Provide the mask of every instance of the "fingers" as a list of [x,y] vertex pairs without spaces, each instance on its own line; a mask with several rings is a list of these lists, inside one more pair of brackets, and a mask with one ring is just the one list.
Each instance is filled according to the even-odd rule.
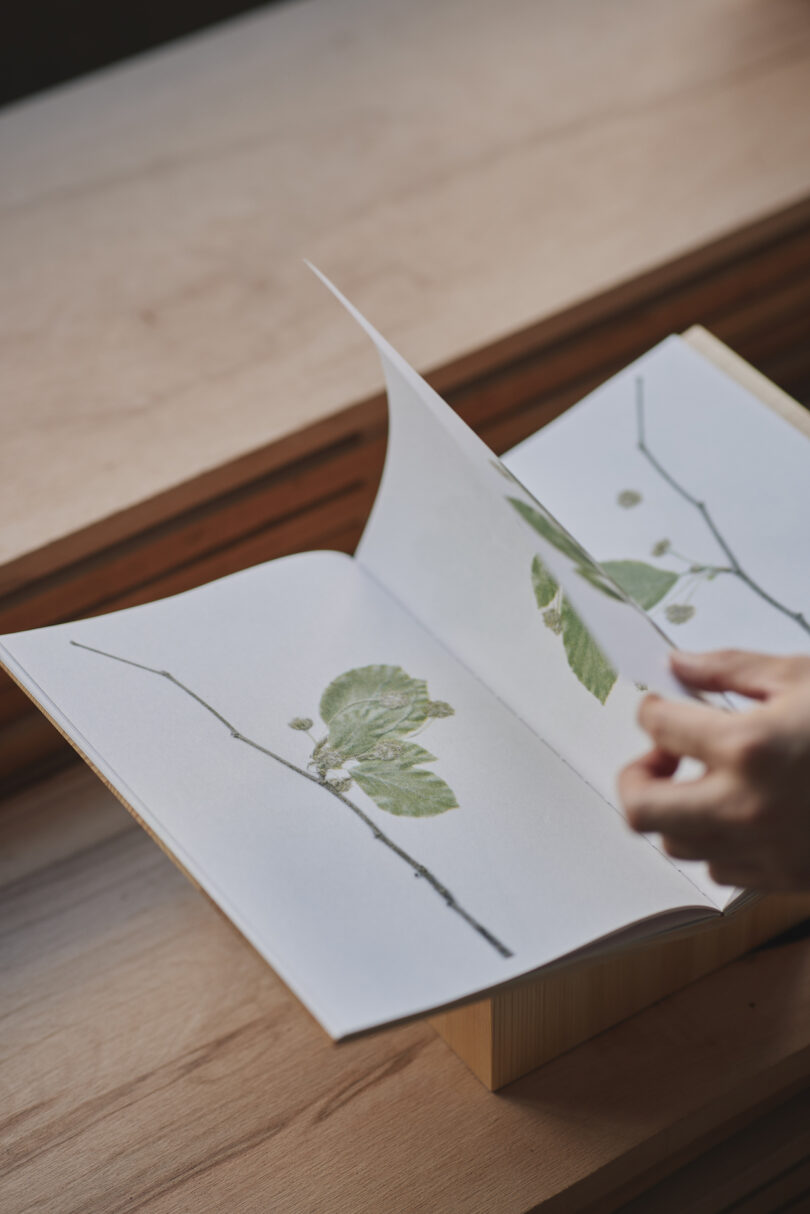
[[[625,768],[625,772],[638,772],[649,778],[665,779],[673,775],[678,768],[680,760],[678,756],[659,748],[653,748]],[[620,773],[620,781],[624,774]]]
[[674,701],[667,701],[651,694],[643,700],[638,713],[639,724],[648,733],[658,749],[680,756],[691,756],[708,763],[727,736],[730,717],[726,712],[706,705]]
[[737,887],[745,889],[756,889],[765,888],[769,883],[765,881],[762,869],[758,865],[731,861],[718,861],[710,864],[709,869],[709,875],[717,884]]
[[784,683],[784,660],[760,653],[729,649],[696,654],[674,651],[671,656],[672,669],[681,681],[692,689],[718,692],[732,691],[754,699],[765,699]]
[[672,773],[670,756],[670,771],[660,756],[661,752],[653,751],[625,767],[619,776],[618,789],[630,826],[635,830],[677,836],[680,842],[701,843],[712,842],[718,829],[718,806],[724,802],[724,781],[722,776],[710,774],[696,780],[677,783],[667,777]]
[[677,757],[657,748],[627,766],[619,776],[619,791],[626,810],[629,826],[638,831],[660,833],[663,850],[675,860],[709,862],[711,877],[719,884],[759,889],[773,887],[766,877],[759,855],[762,845],[757,841],[755,825],[747,818],[731,811],[739,809],[737,796],[727,774],[720,772],[710,772],[696,780],[677,783],[670,778],[677,766]]
[[703,834],[687,839],[682,835],[666,835],[662,837],[661,844],[665,853],[674,859],[688,861],[729,861],[731,850],[728,839],[722,831],[708,830]]

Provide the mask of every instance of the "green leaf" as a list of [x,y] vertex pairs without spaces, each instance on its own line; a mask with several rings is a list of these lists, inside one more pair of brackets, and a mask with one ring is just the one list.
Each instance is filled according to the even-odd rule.
[[603,561],[603,568],[630,598],[645,610],[649,610],[662,600],[679,578],[679,573],[657,568],[640,561],[632,560]]
[[587,566],[581,565],[577,566],[576,572],[600,592],[616,600],[626,602],[625,598],[610,582],[605,573],[599,566],[593,564]]
[[558,584],[543,564],[539,556],[534,557],[531,568],[532,583],[538,608],[544,608],[552,601],[558,590]]
[[567,598],[563,596],[561,612],[563,642],[569,666],[583,686],[604,704],[617,678],[616,673],[571,605]]
[[436,762],[436,756],[427,751],[426,749],[414,743],[406,743],[402,744],[403,748],[402,753],[397,760],[398,764],[403,767],[413,767],[418,764],[432,762]]
[[517,498],[509,497],[508,501],[524,520],[559,551],[576,563],[592,564],[587,554],[553,517]]
[[354,669],[338,677],[324,691],[320,704],[320,713],[329,730],[329,746],[346,757],[357,757],[369,752],[380,739],[401,739],[426,721],[429,699],[426,681],[411,678],[398,666],[378,665]]
[[377,761],[394,762],[403,767],[411,767],[416,765],[435,761],[436,757],[424,748],[414,743],[403,742],[398,739],[385,738],[375,744],[374,748],[358,757],[359,761],[364,762]]
[[458,806],[455,796],[447,783],[434,773],[409,766],[403,766],[399,762],[365,761],[352,768],[352,775],[355,781],[380,809],[399,816],[419,817],[436,815]]
[[[519,499],[511,497],[507,499],[521,516],[542,536],[573,563],[578,574],[603,593],[614,598],[620,597],[613,586],[607,581],[603,570],[573,538],[549,515]],[[545,605],[538,600],[539,607]]]

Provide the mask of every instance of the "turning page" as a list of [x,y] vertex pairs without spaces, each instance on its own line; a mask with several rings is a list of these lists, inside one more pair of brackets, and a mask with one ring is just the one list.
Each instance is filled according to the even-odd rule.
[[219,905],[335,1038],[447,1004],[525,973],[650,916],[683,919],[711,911],[712,903],[627,826],[590,787],[348,556],[311,552],[275,561],[163,601],[72,624],[4,637],[0,649],[4,664],[155,836]]
[[[810,463],[806,438],[677,337],[670,339],[499,461],[352,305],[323,279],[372,339],[382,360],[389,400],[389,444],[381,488],[357,554],[359,561],[615,807],[615,773],[649,744],[634,722],[639,695],[649,689],[677,696],[685,694],[668,670],[668,653],[675,639],[694,649],[733,645],[777,651],[808,649],[810,631],[810,551],[803,521],[810,516]],[[722,908],[736,895],[715,885],[704,865],[670,860]]]
[[[634,722],[640,697],[649,685],[677,697],[686,695],[667,668],[671,645],[637,602],[601,567],[594,563],[580,544],[511,473],[338,291],[324,280],[375,342],[383,364],[389,400],[389,442],[381,486],[356,559],[516,713],[618,813],[614,778],[622,765],[647,748],[646,737]],[[709,877],[705,867],[667,859],[719,907],[727,895]],[[610,646],[611,661],[602,647],[603,640]]]

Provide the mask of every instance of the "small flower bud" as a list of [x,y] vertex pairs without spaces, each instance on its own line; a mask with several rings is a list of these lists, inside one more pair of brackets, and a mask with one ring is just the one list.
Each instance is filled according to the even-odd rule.
[[340,778],[335,778],[333,777],[328,780],[329,785],[337,792],[344,793],[351,787],[352,781],[352,777]]
[[655,543],[650,553],[655,557],[660,557],[665,555],[669,552],[671,545],[670,539],[661,539]]
[[390,740],[392,741],[381,741],[376,744],[371,752],[372,758],[387,761],[395,759],[401,756],[404,750],[404,746],[401,742]]
[[327,746],[317,749],[313,754],[315,764],[320,772],[324,774],[330,770],[343,767],[344,757],[339,752]]
[[300,731],[309,731],[313,726],[313,719],[308,718],[295,717],[289,723],[289,728]]
[[618,505],[626,509],[631,508],[639,504],[642,500],[642,496],[638,491],[626,489],[617,494],[617,501]]

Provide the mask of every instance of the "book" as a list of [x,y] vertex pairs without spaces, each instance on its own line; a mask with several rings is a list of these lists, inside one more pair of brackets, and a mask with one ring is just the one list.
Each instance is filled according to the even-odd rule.
[[575,957],[590,956],[733,912],[751,895],[715,885],[704,865],[673,860],[651,839],[628,831],[613,787],[617,769],[647,746],[634,715],[646,688],[685,696],[667,667],[674,640],[694,649],[733,645],[787,652],[810,650],[810,570],[803,524],[810,510],[810,447],[800,433],[677,337],[667,340],[499,461],[353,307],[335,292],[374,341],[382,361],[389,401],[389,445],[379,493],[355,557],[321,551],[278,559],[160,602],[0,639],[1,663],[188,875],[213,899],[335,1039],[448,1007]]

